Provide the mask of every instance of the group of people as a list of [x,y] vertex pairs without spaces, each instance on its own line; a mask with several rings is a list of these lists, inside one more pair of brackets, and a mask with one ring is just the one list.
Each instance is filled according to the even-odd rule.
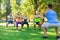
[[[12,25],[13,23],[17,30],[18,28],[18,24],[21,24],[21,28],[22,30],[25,23],[29,29],[29,25],[28,21],[29,23],[28,19],[27,14],[23,14],[25,15],[23,17],[19,11],[17,15],[16,14],[16,18],[15,20],[11,12],[10,14],[9,14],[7,18],[8,18],[6,26],[7,29],[9,23],[10,24],[11,23]],[[36,30],[36,23],[39,27],[39,31],[40,29],[40,25],[41,25],[40,21],[42,18],[42,17],[39,13],[39,11],[36,11],[35,15],[34,13],[34,20],[33,18],[34,26],[34,30]]]
[[[59,34],[58,33],[58,28],[60,25],[60,23],[58,19],[57,18],[57,14],[52,8],[52,4],[48,4],[48,9],[46,13],[45,12],[46,19],[47,17],[48,22],[44,22],[43,25],[40,21],[44,19],[44,17],[38,13],[40,12],[38,11],[35,12],[33,21],[34,25],[34,30],[36,30],[36,23],[38,26],[40,31],[41,26],[44,33],[44,38],[48,38],[47,33],[46,27],[47,28],[54,27],[56,32],[56,38],[60,38]],[[18,28],[18,24],[21,24],[21,29],[23,29],[24,24],[28,25],[26,26],[29,27],[28,18],[26,14],[25,13],[23,17],[19,11],[18,13],[15,20],[17,22],[14,22],[14,18],[11,12],[9,16],[8,14],[8,18],[6,26],[7,28],[9,23],[14,23],[14,27],[15,25],[17,30]]]
[[18,29],[18,24],[21,24],[21,29],[23,29],[24,24],[27,24],[27,27],[29,27],[28,20],[28,18],[26,14],[25,14],[23,17],[19,11],[17,15],[16,14],[16,19],[14,19],[14,15],[13,17],[12,13],[9,14],[7,18],[8,18],[6,25],[6,29],[8,26],[8,24],[11,24],[9,23],[14,24],[14,28],[16,25],[16,29]]

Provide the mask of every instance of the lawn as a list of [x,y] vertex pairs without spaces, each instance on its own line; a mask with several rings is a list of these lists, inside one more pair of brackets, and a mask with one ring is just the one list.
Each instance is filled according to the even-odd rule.
[[[0,40],[44,40],[43,37],[43,31],[42,30],[38,30],[38,26],[36,31],[33,30],[33,26],[30,26],[30,28],[27,28],[25,25],[24,30],[20,30],[20,28],[19,26],[18,30],[14,30],[14,27],[13,26],[9,26],[7,30],[6,31],[5,26],[0,26]],[[52,29],[47,29],[48,33],[48,39],[46,40],[56,40],[55,34],[56,36],[54,28],[50,28]],[[59,29],[60,31],[60,28]]]

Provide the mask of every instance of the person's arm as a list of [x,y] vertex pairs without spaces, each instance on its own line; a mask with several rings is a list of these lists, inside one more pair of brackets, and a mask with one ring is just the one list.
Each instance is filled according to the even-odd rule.
[[41,19],[44,19],[43,15],[41,15]]
[[13,17],[14,23],[16,21],[14,17],[13,15]]
[[24,19],[22,15],[20,15],[20,17],[22,20],[23,22],[24,20]]
[[42,20],[44,18],[42,14],[39,15],[39,16]]

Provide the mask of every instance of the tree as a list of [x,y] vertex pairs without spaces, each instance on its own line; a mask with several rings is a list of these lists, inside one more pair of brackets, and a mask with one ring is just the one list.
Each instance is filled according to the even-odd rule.
[[56,6],[55,10],[56,10],[58,15],[58,19],[60,19],[60,0],[56,0],[56,2],[55,6]]
[[20,6],[20,1],[22,0],[16,0],[16,4]]
[[1,12],[1,0],[0,1],[0,14]]
[[37,10],[37,6],[38,8],[37,4],[37,0],[34,0],[34,10]]
[[6,1],[6,14],[5,12],[6,16],[6,22],[7,20],[7,16],[11,11],[11,9],[10,0],[6,0],[5,3]]
[[[52,3],[54,7],[54,10],[56,10],[58,12],[58,16],[60,16],[59,13],[60,13],[60,8],[59,7],[60,7],[60,0],[0,0],[0,12],[1,14],[0,15],[2,15],[0,16],[0,19],[4,17],[5,18],[6,17],[7,18],[7,17],[9,13],[12,12],[13,14],[15,16],[17,12],[18,13],[20,11],[22,13],[23,16],[25,12],[27,15],[30,15],[28,17],[29,17],[35,13],[35,10],[39,10],[41,14],[41,13],[44,14],[47,9],[47,4]],[[3,8],[1,8],[1,4],[3,4]],[[4,6],[6,6],[5,9]],[[1,9],[3,9],[2,11]],[[7,11],[5,12],[5,10]],[[2,2],[1,2],[2,1]],[[4,9],[3,8],[4,8]],[[3,13],[2,12],[3,12]],[[7,19],[6,19],[7,20]]]

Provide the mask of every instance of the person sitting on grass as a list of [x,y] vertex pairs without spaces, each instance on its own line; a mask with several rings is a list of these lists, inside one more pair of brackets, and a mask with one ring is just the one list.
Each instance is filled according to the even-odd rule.
[[48,21],[49,22],[45,22],[42,24],[42,28],[44,33],[44,38],[48,38],[46,30],[46,28],[54,27],[56,32],[56,38],[60,38],[60,36],[58,34],[58,28],[60,25],[60,23],[57,18],[57,15],[56,10],[55,12],[52,8],[52,4],[48,4],[48,9],[45,15]]
[[19,11],[16,17],[16,29],[18,29],[18,24],[21,24],[21,29],[23,29],[23,27],[22,16],[20,12]]
[[[26,24],[29,29],[28,19],[27,14],[24,14],[23,19],[23,24],[25,24]],[[23,26],[24,26],[25,25],[23,25]]]
[[7,20],[8,18],[6,25],[6,30],[8,26],[8,24],[12,23],[10,24],[14,24],[14,28],[15,27],[14,16],[13,18],[12,12],[8,15]]
[[42,17],[39,13],[39,11],[35,11],[37,12],[34,14],[34,20],[33,18],[34,24],[34,30],[36,30],[36,23],[39,27],[39,31],[41,27],[41,21]]

